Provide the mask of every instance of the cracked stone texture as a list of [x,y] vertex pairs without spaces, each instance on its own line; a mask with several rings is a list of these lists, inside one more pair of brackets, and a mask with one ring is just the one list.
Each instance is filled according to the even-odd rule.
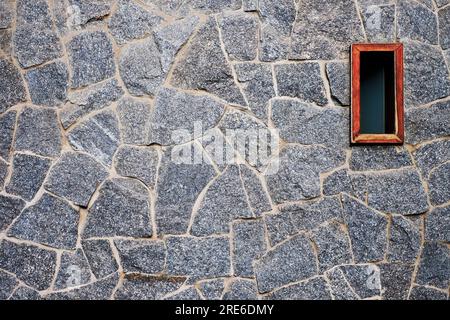
[[89,210],[86,225],[83,234],[83,238],[100,237],[112,237],[116,236],[145,238],[152,235],[150,216],[150,208],[148,190],[139,182],[135,180],[125,179],[113,179],[105,182],[100,189],[98,197]]
[[294,282],[309,278],[317,274],[316,258],[314,252],[312,244],[306,236],[302,235],[298,235],[282,243],[270,250],[255,263],[255,273],[259,292],[263,293],[271,291],[277,288],[288,284]]
[[269,296],[270,299],[279,300],[331,300],[330,290],[325,280],[321,277],[316,277],[314,278],[297,284],[291,285],[281,289],[275,291],[271,294]]
[[436,138],[445,137],[449,135],[450,131],[450,123],[449,119],[450,113],[450,101],[436,103],[424,108],[413,108],[406,111],[406,120],[405,124],[406,136],[406,142],[412,144],[417,144],[421,142],[432,140]]
[[9,61],[5,59],[0,59],[0,113],[4,112],[11,107],[17,104],[26,100],[26,93],[24,84],[23,79],[16,66],[15,66]]
[[350,67],[349,63],[345,62],[331,62],[326,64],[326,70],[327,76],[329,81],[332,98],[337,100],[341,105],[348,106],[350,105],[350,86],[351,82],[350,71]]
[[76,126],[67,135],[67,139],[75,151],[83,151],[89,154],[99,161],[109,167],[112,163],[113,157],[120,143],[120,138],[119,123],[116,114],[111,111],[105,111],[94,116]]
[[244,189],[240,173],[239,166],[228,166],[221,176],[220,176],[210,185],[198,210],[195,215],[190,232],[195,236],[205,236],[215,234],[227,233],[229,230],[230,222],[235,219],[242,218],[251,218],[253,214],[249,206]]
[[185,275],[208,278],[226,276],[230,275],[231,268],[230,255],[230,243],[228,237],[212,237],[196,238],[184,236],[170,236],[166,238],[167,254],[167,273],[174,276]]
[[420,259],[419,266],[416,277],[416,284],[428,285],[447,290],[450,283],[450,250],[446,244],[435,242],[425,242]]
[[149,95],[150,96],[154,96],[165,77],[165,73],[162,68],[159,51],[153,36],[150,36],[139,42],[135,42],[122,49],[119,62],[119,67],[120,75],[128,90],[132,95],[139,96]]
[[110,244],[108,240],[83,240],[82,243],[83,250],[90,266],[90,268],[94,275],[98,278],[102,278],[113,273],[117,271],[118,267],[117,263],[114,257]]
[[214,18],[209,18],[200,28],[191,43],[185,56],[174,67],[171,84],[175,86],[186,89],[192,89],[205,90],[227,101],[232,104],[243,105],[247,105],[241,93],[234,80],[231,68],[220,45],[220,37],[216,22]]
[[[427,44],[416,42],[404,42],[404,49],[405,83],[404,82],[405,94],[405,107],[417,106],[422,104],[426,104],[438,99],[446,97],[450,94],[450,87],[449,72],[446,66],[442,52],[433,46]],[[427,121],[422,125],[434,126],[437,121]],[[410,133],[407,129],[407,140]],[[414,143],[414,141],[409,140],[408,143]],[[408,114],[405,121],[408,122]]]
[[268,120],[268,101],[275,96],[272,72],[270,66],[258,63],[243,63],[234,65],[237,76],[237,78],[243,89],[243,91],[249,104],[249,108],[257,118],[265,122]]
[[52,106],[59,106],[67,100],[68,72],[66,65],[62,62],[58,61],[29,71],[26,74],[28,85],[32,102],[37,105]]
[[430,173],[429,180],[429,190],[430,200],[433,205],[440,205],[446,203],[450,200],[450,187],[449,189],[450,181],[450,162],[447,162],[442,165],[436,168]]
[[[449,275],[450,125],[450,39],[450,0],[141,0],[0,0],[0,290],[0,299],[31,300],[163,299],[168,300],[232,299],[384,299],[448,299]],[[404,42],[406,130],[404,146],[349,146],[350,93],[350,44],[359,42],[384,43]],[[266,130],[270,144],[280,134],[279,145],[266,146],[264,140],[239,146],[226,133],[230,130]],[[250,155],[255,146],[260,153],[256,161]],[[175,129],[185,129],[174,140],[171,135]],[[201,119],[203,130],[193,124]],[[80,283],[72,277],[80,271]]]
[[123,44],[131,40],[143,38],[150,33],[155,26],[162,22],[163,18],[148,11],[142,7],[129,0],[120,0],[118,3],[117,8],[110,20],[108,26],[112,35],[118,44]]
[[69,103],[64,106],[60,114],[62,126],[66,129],[75,123],[81,118],[91,112],[105,108],[115,101],[119,100],[124,93],[123,89],[119,85],[116,79],[112,79],[101,83],[90,86],[88,88],[78,91],[70,93],[68,96]]
[[155,274],[160,273],[164,270],[166,257],[166,251],[164,242],[151,240],[116,240],[114,243],[118,251],[124,272],[135,273]]
[[43,0],[17,0],[17,19],[15,31],[13,37],[13,42],[16,56],[20,64],[23,68],[27,68],[41,64],[60,57],[62,48],[60,41],[57,34],[53,29],[53,23],[47,1]]
[[12,174],[9,183],[6,187],[6,191],[10,194],[21,197],[25,200],[30,201],[32,200],[44,181],[45,178],[50,167],[51,161],[47,159],[31,155],[23,154],[15,154],[12,164]]
[[78,233],[78,229],[79,213],[66,202],[45,192],[42,197],[33,205],[24,210],[8,231],[8,235],[21,239],[27,240],[46,245],[54,248],[71,250],[75,249]]
[[258,21],[255,16],[241,13],[237,14],[225,14],[219,19],[219,24],[226,52],[227,52],[230,59],[244,61],[250,61],[256,59],[258,44],[257,40],[258,28]]
[[77,249],[74,253],[63,252],[61,256],[61,261],[56,280],[55,285],[55,290],[60,290],[86,284],[90,282],[91,276],[89,265],[83,252],[81,249]]
[[0,231],[5,231],[8,227],[15,219],[20,213],[25,206],[25,201],[19,198],[4,195],[0,195],[0,213],[1,211],[0,220]]
[[271,118],[274,124],[280,131],[280,137],[285,141],[289,143],[310,144],[320,144],[328,146],[345,147],[349,145],[348,130],[349,120],[348,111],[343,108],[323,108],[292,100],[277,99],[272,101],[272,113]]
[[266,249],[265,232],[263,220],[251,221],[242,220],[242,221],[234,222],[232,227],[234,235],[233,242],[234,265],[233,268],[235,276],[244,277],[251,277],[254,275],[253,262],[261,257],[264,253]]
[[317,60],[321,59],[326,60],[347,58],[350,44],[357,42],[364,42],[363,30],[354,1],[350,0],[338,0],[328,1],[306,0],[301,2],[293,29],[290,56],[291,59],[312,59]]
[[30,151],[38,155],[46,157],[56,157],[60,155],[62,146],[60,129],[56,111],[52,109],[25,107],[19,115],[15,136],[15,150],[20,151]]
[[425,240],[431,241],[435,241],[450,242],[450,206],[446,206],[441,208],[436,208],[428,214],[425,220]]
[[5,240],[4,239],[0,245],[0,268],[1,268],[16,275],[18,279],[30,286],[39,290],[44,290],[50,287],[56,267],[56,252],[50,251],[26,244],[19,244]]
[[[196,126],[200,125],[204,132],[217,125],[224,111],[224,105],[221,103],[207,96],[193,95],[172,89],[162,88],[157,95],[154,107],[151,112],[149,119],[149,142],[164,145],[181,144],[193,140],[193,136]],[[167,117],[167,113],[172,114],[171,118]]]
[[[203,163],[199,164],[189,164],[177,163],[171,160],[171,156],[174,149],[168,149],[163,156],[158,173],[157,190],[155,209],[156,215],[156,222],[158,230],[158,234],[184,234],[188,229],[192,209],[197,198],[201,192],[216,174],[211,165]],[[192,144],[192,150],[194,155],[202,155],[202,151],[198,149],[199,148]]]
[[125,177],[136,178],[143,182],[148,188],[154,188],[157,172],[157,167],[159,160],[158,152],[153,147],[145,147],[123,146],[120,147],[115,156],[115,168],[117,173]]
[[107,177],[107,171],[93,158],[85,154],[76,152],[68,152],[63,154],[50,171],[48,179],[45,185],[45,189],[57,195],[65,198],[74,203],[83,207],[87,207],[90,199],[100,183]]
[[17,112],[13,111],[9,111],[0,116],[0,157],[7,161],[9,160],[10,152],[12,144]]
[[430,44],[437,44],[438,40],[438,35],[437,18],[433,11],[428,9],[427,7],[412,0],[400,0],[398,7],[398,24],[399,28],[398,33],[399,38],[421,41]]
[[344,194],[343,193],[342,199],[344,215],[344,219],[347,225],[350,239],[355,261],[356,263],[373,262],[383,260],[387,247],[387,231],[388,221],[387,217],[375,211],[358,200]]
[[96,83],[115,75],[115,64],[113,56],[113,50],[111,42],[105,32],[99,31],[94,31],[92,32],[87,32],[77,35],[67,44],[72,71],[71,78],[71,87],[76,88],[83,87],[90,84]]
[[[328,101],[323,80],[321,76],[320,64],[313,62],[306,62],[304,63],[275,65],[275,73],[278,89],[278,94],[281,96],[286,96],[296,98],[306,102],[315,103],[321,106],[326,105]],[[302,79],[302,81],[298,81],[298,79]]]
[[368,205],[379,211],[407,215],[419,214],[425,212],[429,208],[425,191],[419,175],[416,170],[407,169],[388,173],[386,172],[373,174],[369,174],[367,183],[368,189]]
[[316,197],[320,195],[320,185],[319,176],[321,172],[325,172],[337,167],[343,163],[345,159],[345,154],[341,151],[320,146],[302,147],[304,146],[290,146],[282,150],[280,154],[279,171],[275,174],[266,177],[270,195],[275,203],[279,203],[309,199]]

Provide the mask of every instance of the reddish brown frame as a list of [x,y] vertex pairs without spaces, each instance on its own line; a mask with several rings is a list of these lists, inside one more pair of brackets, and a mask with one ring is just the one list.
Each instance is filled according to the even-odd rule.
[[[352,53],[352,91],[351,114],[351,140],[352,144],[404,144],[404,108],[403,85],[403,44],[399,43],[393,43],[391,44],[353,44],[351,49]],[[396,131],[394,134],[364,134],[360,133],[360,53],[364,51],[390,51],[394,52],[395,76],[395,91],[396,125],[395,123]]]

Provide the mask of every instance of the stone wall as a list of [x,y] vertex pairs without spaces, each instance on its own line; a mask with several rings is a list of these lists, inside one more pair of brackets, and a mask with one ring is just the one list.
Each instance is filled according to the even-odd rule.
[[[348,299],[448,299],[450,280],[450,0],[101,0],[0,0],[0,299]],[[349,44],[356,42],[397,42],[405,43],[406,145],[399,147],[349,147]],[[212,140],[193,134],[198,122],[211,138],[223,137],[228,130],[278,129],[280,153],[273,152],[269,163],[250,162],[246,149],[233,151],[234,163],[217,161],[209,146]],[[192,164],[175,162],[173,153],[180,146],[203,160]],[[174,142],[173,132],[182,128],[188,136]],[[267,169],[276,163],[278,169],[269,174]]]

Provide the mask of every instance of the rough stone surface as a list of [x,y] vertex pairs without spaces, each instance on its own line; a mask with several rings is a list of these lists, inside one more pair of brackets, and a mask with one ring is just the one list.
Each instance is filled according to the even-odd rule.
[[256,58],[258,45],[257,41],[258,25],[258,21],[255,16],[241,13],[224,14],[219,21],[222,36],[226,51],[230,59],[244,61],[250,61]]
[[253,216],[252,212],[248,204],[238,166],[229,166],[209,187],[199,208],[194,218],[191,230],[191,233],[196,236],[205,236],[220,233],[224,233],[228,232],[230,223],[233,219],[242,218],[248,218]]
[[447,300],[449,296],[445,293],[432,288],[420,286],[414,286],[411,290],[409,297],[409,300]]
[[83,238],[98,237],[111,237],[116,236],[146,238],[152,236],[152,228],[151,230],[149,197],[147,189],[138,181],[126,179],[115,179],[106,181],[100,189],[100,195],[90,208],[85,228],[83,234]]
[[274,246],[293,235],[297,233],[297,229],[292,220],[291,213],[289,212],[283,212],[275,214],[265,215],[264,218],[269,240],[271,246]]
[[235,65],[235,69],[239,83],[242,87],[250,108],[255,116],[265,122],[267,122],[268,116],[268,102],[275,94],[272,72],[271,68],[267,65],[258,63],[242,63]]
[[388,221],[384,215],[376,212],[361,202],[344,194],[342,198],[344,213],[344,219],[347,225],[354,256],[356,263],[373,262],[383,260],[387,245],[387,239],[386,237]]
[[198,292],[196,288],[191,286],[173,295],[171,295],[165,298],[165,300],[185,301],[196,300],[201,300],[201,297]]
[[120,300],[159,300],[171,292],[175,291],[182,286],[186,279],[182,277],[158,277],[130,275],[125,278],[123,285],[119,288],[115,294],[115,299]]
[[15,149],[19,151],[30,151],[38,155],[49,157],[58,157],[61,151],[61,133],[59,127],[56,110],[41,108],[36,108],[26,107],[19,115],[15,137]]
[[165,77],[165,73],[162,68],[160,60],[160,55],[153,36],[150,36],[142,41],[130,44],[121,51],[119,66],[120,75],[130,93],[136,96],[143,96],[145,95],[154,96]]
[[[184,143],[193,139],[193,134],[196,126],[200,126],[205,131],[216,125],[220,119],[224,111],[224,105],[207,96],[191,95],[176,90],[163,88],[159,92],[156,98],[155,105],[150,115],[149,142],[164,145],[179,144]],[[167,113],[171,114],[171,118],[167,117]]]
[[398,32],[398,36],[403,39],[416,40],[431,44],[437,44],[438,37],[437,18],[433,11],[430,10],[424,6],[414,1],[408,0],[400,0],[398,7],[398,24],[399,28]]
[[175,67],[171,83],[176,86],[186,89],[196,89],[205,90],[233,104],[242,105],[246,105],[245,101],[234,80],[231,68],[227,62],[224,53],[221,48],[220,43],[219,32],[214,18],[209,18],[205,24],[203,24],[195,37],[191,42],[186,55]]
[[382,295],[381,294],[381,273],[380,268],[376,265],[372,264],[360,265],[347,265],[340,268],[344,275],[347,281],[355,293],[362,299],[370,298]]
[[119,119],[121,126],[121,133],[123,142],[129,144],[142,145],[148,143],[148,124],[150,116],[151,108],[149,104],[129,97],[125,97],[118,102],[117,110]]
[[166,254],[165,246],[162,241],[146,240],[138,241],[140,240],[117,240],[114,242],[118,251],[124,272],[138,272],[148,274],[156,274],[162,272],[165,266]]
[[[405,84],[404,82],[405,94],[405,104],[406,108],[423,104],[429,103],[435,100],[448,96],[450,93],[450,87],[449,72],[446,66],[444,58],[441,51],[437,49],[433,46],[417,42],[405,42],[404,48]],[[423,122],[423,125],[433,125],[433,122]],[[407,129],[407,136],[411,133]],[[408,123],[408,115],[406,118]]]
[[136,178],[143,182],[147,187],[154,188],[156,177],[159,158],[158,152],[153,147],[144,147],[122,146],[117,152],[115,156],[115,168],[117,173],[125,177]]
[[140,6],[129,0],[120,0],[118,3],[117,8],[110,20],[108,25],[111,32],[117,43],[122,44],[134,39],[144,38],[156,26],[164,19],[146,10]]
[[6,180],[9,169],[9,166],[4,160],[0,159],[0,190],[2,190],[4,189],[4,185]]
[[450,7],[445,7],[447,8],[444,8],[438,12],[439,26],[439,34],[440,36],[439,41],[442,48],[443,49],[449,49],[450,47]]
[[415,162],[421,173],[427,179],[432,169],[438,166],[447,161],[450,161],[450,140],[444,140],[442,141],[438,141],[423,145],[418,148],[414,151],[413,155]]
[[396,36],[395,32],[396,6],[394,5],[382,5],[372,4],[361,8],[361,13],[367,37],[369,41],[374,43],[381,42],[379,43],[388,42],[394,42]]
[[428,205],[424,188],[417,171],[409,169],[388,173],[380,173],[368,175],[368,205],[376,209],[384,212],[395,213],[406,215],[420,214],[428,210]]
[[279,300],[331,300],[331,296],[330,291],[326,282],[322,277],[315,277],[315,278],[274,291],[273,293],[269,295],[270,299]]
[[329,283],[331,293],[335,301],[336,300],[357,300],[361,298],[356,294],[354,290],[350,285],[345,276],[341,268],[337,267],[330,270],[325,273]]
[[0,245],[0,268],[15,274],[19,280],[30,286],[39,290],[45,290],[50,286],[56,267],[56,252],[46,250],[26,244],[18,244],[5,240],[3,240]]
[[319,270],[323,272],[337,265],[344,264],[352,262],[352,253],[350,247],[349,237],[345,231],[343,226],[334,221],[329,223],[318,228],[317,230],[313,231],[312,241],[315,243],[319,262]]
[[94,111],[99,110],[108,106],[115,101],[116,101],[123,95],[124,91],[118,84],[117,80],[113,79],[97,84],[93,85],[85,89],[71,93],[68,97],[69,102],[62,110],[60,114],[62,126],[66,129],[72,125],[84,116]]
[[108,166],[112,164],[113,157],[119,145],[120,141],[119,123],[116,114],[110,111],[105,111],[94,116],[76,126],[69,132],[67,137],[74,150],[87,152],[97,160]]
[[42,300],[42,298],[38,291],[35,290],[25,286],[19,286],[10,297],[8,300],[21,300],[19,301],[28,300]]
[[[306,63],[294,64],[283,64],[275,66],[275,73],[278,89],[278,94],[281,96],[285,96],[298,98],[306,102],[315,103],[321,106],[326,105],[328,102],[326,95],[324,83],[321,77],[320,65],[318,63],[310,62],[304,62]],[[302,79],[302,81],[298,81],[298,79]]]
[[[4,160],[8,161],[9,159],[13,138],[14,130],[16,119],[17,112],[13,111],[0,115],[0,155]],[[1,84],[1,79],[0,82]]]
[[257,300],[257,287],[255,282],[250,280],[244,280],[238,279],[240,280],[233,281],[225,292],[223,298],[225,300]]
[[267,193],[264,189],[263,184],[261,180],[253,170],[244,165],[240,165],[240,171],[242,180],[245,190],[247,196],[248,202],[255,216],[260,216],[264,213],[273,210]]
[[336,195],[342,192],[350,195],[361,200],[365,200],[366,196],[367,184],[367,177],[362,174],[355,174],[350,172],[346,169],[341,169],[334,172],[325,178],[323,184],[323,193],[327,196]]
[[435,241],[450,242],[450,206],[446,206],[441,208],[436,208],[428,214],[425,220],[425,239],[429,241]]
[[71,250],[75,248],[77,240],[79,215],[77,211],[66,202],[49,194],[45,193],[34,205],[26,208],[8,231],[8,235],[10,236],[43,244],[54,248]]
[[350,160],[350,169],[356,171],[381,170],[394,169],[411,166],[413,165],[411,158],[407,149],[400,147],[383,146],[381,147],[359,147],[353,148]]
[[71,5],[78,7],[80,12],[79,21],[78,23],[81,25],[84,25],[92,21],[98,20],[107,15],[111,12],[111,8],[113,1],[109,0],[93,0],[89,1],[77,0],[69,0]]
[[44,188],[57,195],[65,198],[80,206],[87,207],[90,199],[100,183],[107,177],[107,172],[101,165],[91,157],[82,153],[72,152],[68,152],[63,154],[56,164],[52,168]]
[[115,73],[115,65],[113,57],[113,51],[111,42],[105,32],[99,31],[95,31],[91,32],[86,32],[75,36],[67,45],[69,54],[72,72],[71,77],[71,85],[73,88],[77,88],[102,81],[103,80],[112,77]]
[[3,271],[0,271],[0,299],[2,300],[6,300],[13,292],[18,282],[14,276]]
[[8,1],[1,1],[0,4],[0,29],[2,29],[10,27],[14,18],[14,2],[12,1],[6,0]]
[[308,144],[321,144],[329,146],[340,146],[344,147],[349,145],[348,130],[349,120],[348,111],[342,108],[323,108],[293,100],[277,99],[272,101],[272,113],[271,118],[274,124],[280,131],[280,137],[285,141],[291,143]]
[[47,1],[43,0],[17,0],[17,18],[15,31],[13,39],[16,57],[23,68],[26,68],[41,64],[57,58],[61,56],[61,46],[60,41],[56,33],[53,29],[53,25]]
[[110,244],[108,240],[83,240],[82,243],[83,250],[90,266],[90,268],[94,275],[98,278],[102,278],[117,271],[118,267],[117,263],[114,257]]
[[222,296],[222,295],[224,288],[224,281],[220,279],[216,279],[218,280],[210,280],[204,281],[199,283],[199,289],[203,296],[208,300],[219,300]]
[[[188,228],[193,206],[200,193],[215,175],[214,169],[208,164],[190,164],[176,163],[170,159],[173,149],[171,149],[164,153],[158,173],[157,190],[157,196],[155,208],[156,216],[156,221],[158,229],[158,234],[184,234]],[[193,154],[201,154],[200,150],[193,145]]]
[[21,102],[24,102],[26,98],[26,93],[24,84],[21,76],[17,68],[9,61],[5,59],[0,59],[0,113],[2,113],[12,106]]
[[407,298],[410,287],[414,269],[414,265],[392,264],[380,264],[380,270],[381,286],[383,289],[382,296],[384,300],[406,300]]
[[320,195],[320,188],[319,173],[329,171],[333,168],[337,167],[343,163],[345,156],[341,151],[317,146],[311,147],[295,146],[291,146],[281,150],[279,169],[277,173],[266,177],[269,191],[274,202],[278,203],[308,199],[316,197]]
[[350,68],[349,63],[345,62],[331,62],[326,64],[326,69],[328,80],[329,80],[331,93],[333,98],[339,102],[339,104],[346,106],[350,105]]
[[279,287],[308,278],[317,274],[317,268],[313,248],[311,242],[303,235],[298,235],[267,252],[255,265],[255,273],[259,292],[263,293],[271,291]]
[[390,234],[389,242],[388,259],[390,262],[411,263],[415,262],[419,253],[421,238],[419,227],[416,223],[400,216],[392,216],[391,221],[389,234]]
[[234,266],[233,268],[235,276],[244,277],[250,277],[254,275],[253,268],[253,262],[261,257],[264,253],[266,249],[266,245],[264,223],[260,220],[256,221],[239,221],[233,223],[233,232],[234,236],[233,241]]
[[47,159],[31,155],[23,154],[15,154],[13,161],[12,174],[9,183],[6,187],[7,192],[13,195],[19,196],[28,201],[32,200],[44,181],[50,166],[51,161]]
[[55,289],[60,290],[77,286],[82,285],[89,283],[91,279],[91,275],[89,265],[83,252],[81,249],[77,249],[74,253],[63,252],[61,256],[61,261],[55,283]]
[[419,268],[416,277],[416,284],[428,285],[447,290],[450,282],[450,250],[446,244],[435,242],[425,242],[420,259]]
[[28,85],[32,102],[37,105],[54,106],[59,106],[65,102],[67,98],[68,84],[68,71],[66,65],[62,62],[58,61],[29,71],[26,74]]
[[321,59],[326,60],[344,58],[348,56],[349,47],[351,43],[360,42],[364,42],[363,30],[354,1],[348,0],[343,1],[339,0],[327,1],[306,0],[301,2],[301,8],[298,12],[292,34],[290,58],[295,59]]
[[436,168],[430,173],[429,182],[429,190],[430,200],[433,205],[440,205],[446,203],[450,200],[450,162],[448,162]]
[[0,231],[4,231],[14,220],[20,213],[25,206],[25,202],[21,199],[4,195],[0,195],[0,213],[1,211],[0,220]]
[[178,237],[171,236],[166,238],[167,252],[167,271],[169,275],[188,275],[200,277],[218,277],[230,275],[231,262],[230,261],[230,245],[228,237],[217,237],[195,238],[182,236]]

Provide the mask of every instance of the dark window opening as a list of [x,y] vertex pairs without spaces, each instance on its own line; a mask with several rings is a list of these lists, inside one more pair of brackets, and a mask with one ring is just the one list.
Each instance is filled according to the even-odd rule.
[[361,52],[360,61],[360,119],[360,134],[395,134],[395,85],[394,56],[394,52],[379,51],[367,52]]

